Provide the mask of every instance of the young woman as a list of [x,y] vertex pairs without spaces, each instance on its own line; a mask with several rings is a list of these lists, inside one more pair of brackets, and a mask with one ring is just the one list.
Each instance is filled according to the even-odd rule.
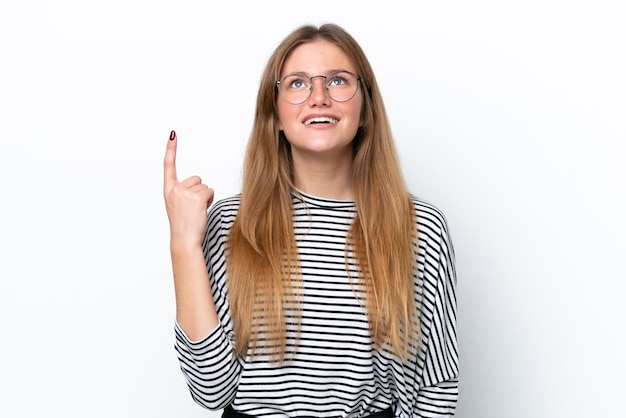
[[294,31],[278,47],[269,60],[260,85],[254,124],[247,150],[241,194],[217,202],[206,215],[214,194],[197,176],[178,182],[175,165],[177,138],[173,130],[166,150],[164,191],[170,227],[172,261],[177,305],[176,347],[183,372],[194,401],[211,410],[224,409],[224,417],[453,417],[458,395],[458,365],[454,253],[445,217],[437,208],[411,195],[405,187],[382,99],[372,70],[359,44],[339,26],[327,24],[320,27],[304,26]]

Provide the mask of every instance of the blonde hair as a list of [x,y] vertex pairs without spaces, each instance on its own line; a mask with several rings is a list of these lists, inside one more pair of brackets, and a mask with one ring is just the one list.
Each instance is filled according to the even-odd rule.
[[239,210],[229,235],[227,265],[230,305],[235,335],[236,354],[244,356],[248,350],[269,349],[275,360],[284,361],[288,315],[298,314],[300,280],[298,254],[292,223],[293,168],[289,143],[279,128],[276,84],[286,60],[294,49],[303,44],[317,40],[329,41],[341,48],[353,63],[362,83],[363,104],[360,127],[353,141],[352,180],[356,214],[348,233],[348,250],[354,251],[359,264],[359,287],[364,293],[372,337],[379,348],[387,347],[395,354],[406,360],[410,345],[419,341],[419,329],[414,292],[414,279],[417,238],[415,211],[402,175],[384,105],[371,67],[364,53],[353,37],[336,24],[326,24],[319,27],[302,25],[281,42],[269,60],[260,83],[254,122],[245,157],[242,189]]

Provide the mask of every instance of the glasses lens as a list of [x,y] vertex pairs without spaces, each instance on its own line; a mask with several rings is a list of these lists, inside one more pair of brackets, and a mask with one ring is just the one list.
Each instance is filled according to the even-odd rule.
[[350,100],[356,93],[358,89],[358,79],[354,74],[343,71],[329,74],[326,80],[326,85],[329,96],[334,100],[338,102],[344,102]]
[[289,75],[283,78],[278,85],[279,91],[282,97],[288,102],[294,104],[299,104],[305,101],[308,97],[310,93],[310,79],[304,76],[295,74],[293,75]]

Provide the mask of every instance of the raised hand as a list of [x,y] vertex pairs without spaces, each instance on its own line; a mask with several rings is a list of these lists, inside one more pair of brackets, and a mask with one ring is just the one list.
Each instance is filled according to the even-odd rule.
[[170,237],[172,245],[189,248],[201,245],[205,233],[207,222],[207,211],[214,199],[214,191],[202,182],[199,176],[192,176],[180,182],[178,181],[176,165],[177,139],[176,133],[172,131],[168,142],[164,160],[164,195],[166,208],[170,226]]
[[211,292],[208,272],[201,246],[207,224],[207,210],[213,201],[214,191],[200,181],[199,177],[193,176],[179,182],[177,176],[176,164],[177,136],[172,130],[168,143],[164,161],[164,194],[167,213],[170,225],[170,246],[176,298],[176,317],[179,325],[191,339],[196,340],[203,338],[219,324]]

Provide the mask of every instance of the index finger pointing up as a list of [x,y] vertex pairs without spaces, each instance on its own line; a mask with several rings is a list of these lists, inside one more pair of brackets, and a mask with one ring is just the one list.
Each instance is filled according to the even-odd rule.
[[166,187],[169,184],[173,185],[178,182],[176,168],[176,161],[177,139],[176,133],[172,129],[170,136],[167,146],[164,161],[164,182]]

